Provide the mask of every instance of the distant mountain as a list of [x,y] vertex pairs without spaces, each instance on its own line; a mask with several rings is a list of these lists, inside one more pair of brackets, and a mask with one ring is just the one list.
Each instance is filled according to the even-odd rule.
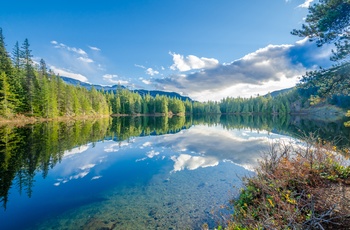
[[[275,97],[281,94],[286,93],[294,89],[294,87],[290,87],[292,88],[289,88],[278,90],[271,92],[270,93],[271,96],[274,97]],[[266,97],[268,94],[265,95],[265,96]]]
[[[91,90],[92,86],[97,90],[112,91],[116,91],[118,85],[108,86],[104,86],[93,84],[82,82],[78,80],[62,76],[59,77],[65,82],[65,83],[76,86],[79,85],[89,90]],[[127,88],[124,86],[120,86],[124,89]]]
[[[93,87],[97,90],[112,91],[116,92],[118,88],[118,85],[106,86],[104,86],[93,84],[82,82],[78,80],[62,76],[60,76],[63,81],[68,84],[76,86],[79,85],[89,90]],[[147,95],[145,94],[150,94],[150,96],[155,97],[156,95],[165,96],[173,98],[175,97],[185,101],[186,99],[192,101],[192,99],[188,97],[184,96],[182,96],[179,94],[175,92],[169,92],[157,90],[152,90],[134,89],[136,90],[132,90],[132,91],[141,95],[142,96]],[[121,85],[120,87],[124,89],[128,89],[126,87]]]

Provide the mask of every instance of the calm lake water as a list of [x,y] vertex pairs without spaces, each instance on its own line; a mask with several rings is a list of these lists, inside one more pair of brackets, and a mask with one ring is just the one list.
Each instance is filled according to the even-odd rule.
[[348,148],[350,131],[339,122],[314,121],[300,118],[277,118],[229,116],[209,116],[195,118],[175,117],[171,118],[157,117],[125,117],[92,121],[62,122],[53,122],[21,127],[0,126],[0,203],[3,207],[0,211],[0,229],[167,229],[200,229],[205,222],[212,228],[220,223],[224,223],[232,211],[226,208],[230,199],[236,197],[242,184],[241,177],[253,175],[252,171],[261,155],[273,141],[297,142],[302,133],[316,132],[322,139],[329,141],[336,139],[340,148]]

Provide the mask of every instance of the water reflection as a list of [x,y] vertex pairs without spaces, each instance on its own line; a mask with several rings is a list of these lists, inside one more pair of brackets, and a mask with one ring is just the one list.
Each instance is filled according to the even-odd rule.
[[[47,229],[52,227],[74,229],[78,226],[85,229],[108,228],[128,228],[137,226],[142,229],[146,226],[153,228],[182,228],[186,226],[195,229],[200,228],[200,223],[208,222],[212,226],[223,220],[220,216],[220,205],[225,204],[232,195],[227,193],[234,186],[240,187],[239,177],[251,173],[262,153],[272,141],[281,139],[287,142],[295,140],[285,134],[296,137],[300,134],[300,130],[307,132],[318,131],[323,140],[341,134],[344,141],[349,137],[349,130],[334,122],[327,123],[318,121],[314,123],[299,118],[269,119],[261,117],[221,116],[208,116],[199,118],[187,117],[122,117],[111,120],[103,119],[94,121],[54,122],[18,127],[5,126],[0,128],[0,201],[4,208],[0,215],[0,221],[5,229],[23,229],[28,227],[38,229]],[[10,222],[14,217],[22,219],[21,223]],[[341,141],[339,143],[348,148],[349,142]]]
[[239,130],[231,129],[232,130],[224,129],[220,126],[214,126],[196,125],[190,129],[182,131],[179,135],[173,136],[169,135],[163,136],[153,145],[160,147],[170,147],[175,150],[182,152],[188,152],[192,155],[197,155],[197,157],[192,157],[190,158],[183,156],[175,161],[179,166],[182,161],[183,165],[190,164],[195,165],[195,162],[204,162],[201,164],[206,165],[205,161],[211,164],[220,160],[229,160],[250,170],[254,168],[257,164],[257,160],[260,158],[262,153],[266,150],[275,138],[287,142],[294,141],[289,137],[271,133],[264,131],[258,131],[243,129]]
[[186,154],[181,154],[178,156],[172,156],[171,158],[174,162],[174,167],[173,172],[184,170],[184,169],[193,170],[200,168],[210,167],[217,166],[219,163],[218,159],[214,157],[190,156],[192,155]]

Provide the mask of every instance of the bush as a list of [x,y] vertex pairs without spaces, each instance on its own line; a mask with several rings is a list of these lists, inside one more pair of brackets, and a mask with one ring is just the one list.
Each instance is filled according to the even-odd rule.
[[311,135],[302,147],[291,144],[272,144],[270,150],[266,153],[261,161],[254,177],[244,179],[245,188],[241,192],[237,200],[233,200],[234,213],[227,229],[327,229],[331,228],[338,229],[350,229],[350,166],[346,165],[344,159],[341,155],[336,153],[336,147],[318,140]]

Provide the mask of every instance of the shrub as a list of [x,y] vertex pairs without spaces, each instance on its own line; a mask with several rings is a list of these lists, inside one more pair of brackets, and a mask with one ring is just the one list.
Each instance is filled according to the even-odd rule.
[[325,143],[310,135],[303,146],[296,146],[292,144],[272,144],[270,149],[263,157],[256,171],[256,176],[244,179],[245,188],[241,192],[238,199],[231,201],[234,208],[234,213],[227,229],[324,229],[332,227],[336,229],[350,229],[350,166],[346,165],[343,157],[336,153],[336,148],[329,143]]

